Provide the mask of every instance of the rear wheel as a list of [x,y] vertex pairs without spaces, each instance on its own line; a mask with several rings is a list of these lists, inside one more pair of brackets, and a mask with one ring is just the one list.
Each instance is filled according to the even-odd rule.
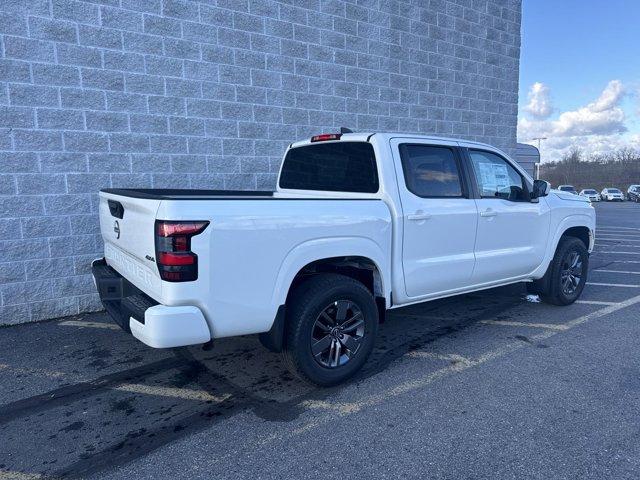
[[557,249],[553,259],[544,277],[532,283],[529,290],[534,293],[538,293],[545,302],[556,305],[568,305],[576,301],[581,294],[587,279],[589,257],[587,249],[582,241],[574,237],[563,237]]
[[292,294],[287,310],[287,322],[283,355],[286,364],[290,371],[303,380],[323,386],[333,385],[345,381],[360,369],[373,349],[378,323],[377,307],[371,292],[361,283],[349,277],[335,274],[321,274],[313,277],[301,284]]

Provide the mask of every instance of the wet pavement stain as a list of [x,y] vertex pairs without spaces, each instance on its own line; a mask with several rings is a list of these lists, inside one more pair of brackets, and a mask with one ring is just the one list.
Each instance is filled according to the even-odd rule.
[[124,399],[119,400],[111,402],[111,411],[119,411],[123,412],[128,416],[135,412],[136,410],[133,404],[136,402],[136,398],[132,396]]
[[80,421],[75,421],[60,429],[59,431],[62,432],[69,432],[79,430],[84,426],[84,422]]
[[522,341],[531,345],[537,348],[541,348],[541,349],[545,348],[549,348],[549,346],[543,343],[533,341],[528,337],[524,335],[516,335],[512,338]]
[[[305,401],[329,399],[349,384],[360,382],[383,371],[408,352],[423,348],[441,337],[455,335],[487,318],[493,318],[521,301],[512,297],[494,298],[490,301],[470,297],[463,300],[467,306],[464,316],[451,313],[451,320],[434,327],[428,322],[408,330],[392,316],[382,327],[374,352],[362,371],[347,384],[325,389],[305,388],[287,371],[283,369],[277,356],[263,350],[254,343],[251,348],[241,348],[230,353],[211,354],[197,358],[191,349],[174,349],[171,357],[103,376],[91,381],[66,386],[5,405],[0,413],[0,435],[12,438],[22,435],[33,437],[35,443],[54,440],[57,444],[37,466],[25,459],[25,464],[12,466],[15,470],[29,471],[66,478],[79,478],[123,465],[182,438],[212,427],[237,414],[249,412],[266,421],[280,423],[295,420],[306,410]],[[218,402],[152,396],[118,391],[117,386],[124,383],[140,383],[153,387],[184,388],[206,392],[222,400]],[[82,357],[93,361],[106,361],[114,357],[108,349],[94,345],[90,352]],[[441,315],[454,301],[441,301],[420,316]],[[46,415],[41,432],[23,431],[33,417]],[[253,376],[242,368],[253,362],[264,363],[269,372]],[[46,436],[62,418],[67,423],[56,427],[57,437]],[[285,400],[272,399],[273,392],[280,392]],[[55,459],[60,460],[57,465],[50,461]],[[211,363],[215,371],[206,364]]]

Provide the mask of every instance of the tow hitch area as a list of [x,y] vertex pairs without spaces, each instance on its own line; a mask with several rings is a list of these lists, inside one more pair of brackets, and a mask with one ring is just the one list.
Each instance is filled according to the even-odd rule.
[[139,322],[144,324],[145,320],[145,311],[158,303],[146,295],[107,264],[103,258],[92,263],[92,272],[101,301],[106,310],[118,325],[124,330],[131,334],[129,322],[131,317]]

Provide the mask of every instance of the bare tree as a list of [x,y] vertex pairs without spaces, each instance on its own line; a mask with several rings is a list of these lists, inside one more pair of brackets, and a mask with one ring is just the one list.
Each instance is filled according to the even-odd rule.
[[605,154],[599,154],[585,155],[581,148],[573,147],[565,153],[560,161],[541,164],[540,177],[550,181],[554,187],[560,184],[570,184],[575,186],[578,191],[584,188],[593,188],[600,190],[606,187],[617,187],[626,190],[630,184],[640,184],[640,151],[627,147]]

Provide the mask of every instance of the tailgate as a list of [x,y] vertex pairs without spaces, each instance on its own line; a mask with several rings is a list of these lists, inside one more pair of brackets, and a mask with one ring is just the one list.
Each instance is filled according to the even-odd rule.
[[99,212],[101,233],[104,244],[105,258],[108,264],[141,290],[154,299],[159,299],[161,295],[161,282],[155,260],[155,237],[154,232],[156,213],[162,200],[156,199],[136,198],[104,192],[100,192]]

